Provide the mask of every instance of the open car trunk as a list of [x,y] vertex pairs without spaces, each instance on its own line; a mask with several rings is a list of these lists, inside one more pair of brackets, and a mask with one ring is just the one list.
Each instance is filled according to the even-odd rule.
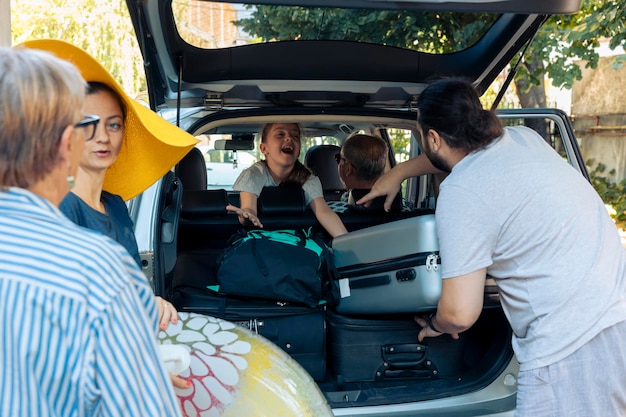
[[[511,331],[498,302],[487,295],[484,309],[477,323],[457,340],[448,335],[417,342],[420,326],[412,319],[415,313],[394,311],[403,310],[394,299],[399,291],[410,292],[418,281],[427,279],[418,272],[426,267],[418,261],[407,263],[408,254],[404,241],[423,238],[410,229],[393,241],[386,239],[382,244],[399,255],[395,260],[386,260],[385,265],[375,261],[376,271],[353,271],[344,276],[362,283],[351,285],[352,297],[360,297],[365,306],[328,306],[309,307],[295,303],[219,295],[209,288],[218,283],[215,278],[218,258],[225,247],[227,236],[240,228],[234,216],[223,215],[219,227],[217,219],[181,219],[179,227],[179,252],[171,283],[171,299],[179,311],[192,312],[223,318],[250,329],[267,338],[292,356],[314,379],[334,409],[412,403],[454,397],[482,390],[499,379],[514,360],[510,343]],[[359,239],[359,246],[378,247],[381,243],[381,234],[385,235],[399,223],[402,227],[433,215],[430,210],[417,210],[382,224],[367,226],[364,218],[356,219],[363,227],[353,233],[377,231]],[[266,229],[292,222],[288,228],[319,227],[310,212],[296,220],[285,214],[264,223]],[[496,401],[480,405],[495,410],[514,408],[514,397],[504,395]],[[387,283],[372,283],[374,292],[359,294],[359,290],[368,286],[363,281],[388,277]],[[403,276],[417,270],[415,279],[404,282]],[[421,311],[433,311],[435,307],[428,303]],[[386,313],[368,314],[368,308]],[[345,215],[341,218],[349,225],[351,221]],[[411,295],[419,300],[419,290]],[[247,265],[242,265],[241,273],[245,274]],[[432,241],[432,235],[424,238]]]
[[[329,146],[331,158],[348,136],[359,132],[378,135],[389,144],[389,164],[419,154],[414,105],[419,94],[435,76],[464,77],[482,94],[508,65],[521,60],[520,53],[552,13],[575,13],[581,0],[417,1],[342,0],[331,3],[321,0],[296,1],[260,0],[257,5],[235,5],[229,2],[163,0],[145,2],[127,1],[144,59],[151,107],[197,137],[226,136],[231,140],[221,148],[202,149],[197,178],[210,177],[199,189],[186,179],[166,178],[142,195],[134,215],[148,275],[153,280],[156,293],[172,301],[179,310],[223,318],[257,332],[284,350],[307,371],[328,400],[336,416],[496,416],[512,415],[515,405],[518,365],[511,348],[511,331],[493,286],[486,285],[483,311],[477,323],[455,340],[448,335],[416,341],[420,329],[412,316],[435,311],[439,289],[437,232],[427,226],[436,208],[437,179],[431,176],[408,179],[402,190],[405,209],[390,213],[356,210],[338,214],[354,239],[325,239],[335,250],[335,271],[326,278],[340,287],[340,303],[310,307],[280,300],[225,296],[215,291],[218,258],[240,226],[237,217],[226,213],[226,204],[239,205],[239,193],[231,191],[234,179],[212,183],[212,176],[233,174],[243,156],[258,160],[254,146],[237,148],[233,143],[257,136],[267,122],[300,123],[313,145]],[[207,40],[213,27],[212,12],[228,13],[256,8],[289,16],[304,13],[315,17],[308,32],[306,22],[293,20],[296,30],[283,35],[253,36],[240,43],[237,37],[221,44]],[[584,176],[588,176],[567,116],[557,110],[500,111],[502,123],[530,125]],[[306,203],[279,196],[258,204],[265,230],[302,229],[325,233]],[[354,36],[343,29],[358,20],[359,29],[382,23],[381,37],[371,37],[367,30],[358,30]],[[328,202],[341,194],[341,189],[323,190]],[[387,21],[412,22],[389,31]],[[391,138],[401,135],[404,142],[394,147]],[[337,164],[331,159],[330,170],[337,176]],[[385,21],[371,10],[387,12]],[[180,162],[174,172],[183,173]],[[455,12],[469,13],[459,19]],[[269,25],[262,19],[261,29]]]
[[[184,192],[179,206],[172,206],[172,192],[159,192],[163,214],[154,234],[157,294],[171,300],[180,312],[192,312],[223,318],[250,329],[267,338],[293,357],[314,379],[337,415],[360,415],[361,409],[369,415],[412,415],[426,406],[444,410],[446,415],[466,415],[468,409],[474,409],[478,415],[488,415],[514,409],[518,365],[511,348],[511,330],[500,306],[495,286],[491,283],[485,287],[484,309],[477,323],[455,340],[448,335],[417,342],[420,328],[413,319],[414,315],[436,310],[437,285],[438,245],[432,219],[435,209],[429,194],[431,178],[410,178],[405,197],[413,209],[387,213],[361,211],[339,214],[350,233],[333,240],[326,234],[326,241],[335,248],[333,280],[350,280],[350,297],[344,292],[338,305],[307,306],[282,301],[220,295],[210,288],[217,283],[217,260],[231,238],[241,227],[235,215],[226,214],[226,203],[238,204],[238,193],[222,189],[185,190],[185,182],[168,178],[156,186]],[[539,128],[546,140],[583,175],[587,175],[568,117],[559,110],[504,110],[498,114],[506,125],[526,124]],[[275,193],[262,202],[265,212],[261,212],[265,229],[308,229],[321,234],[323,230],[303,201]],[[348,108],[323,118],[341,120],[357,129],[364,128],[363,121],[382,130],[401,127],[414,128],[412,115],[396,111],[357,116]],[[236,114],[231,121],[206,119],[195,124],[209,131],[242,131],[246,126]],[[280,117],[297,119],[319,130],[321,122],[310,122],[320,114],[302,109]],[[176,246],[172,249],[172,233],[177,233]],[[171,227],[173,216],[178,219],[177,228]],[[253,126],[263,123],[262,117]]]

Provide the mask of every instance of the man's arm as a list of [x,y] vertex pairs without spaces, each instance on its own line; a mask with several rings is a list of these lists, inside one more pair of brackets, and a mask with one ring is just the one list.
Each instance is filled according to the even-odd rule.
[[400,191],[402,181],[408,178],[427,174],[440,173],[440,171],[433,166],[428,158],[425,154],[421,154],[413,158],[397,165],[392,169],[378,179],[372,188],[370,192],[357,201],[356,204],[365,204],[377,197],[382,196],[386,196],[384,207],[387,211],[390,209],[396,194]]
[[416,317],[416,321],[423,327],[417,339],[421,341],[426,337],[435,337],[445,333],[452,334],[456,339],[458,334],[470,328],[476,321],[482,312],[486,274],[486,267],[471,273],[456,277],[444,279],[442,285],[442,291],[437,311],[430,319],[430,324],[427,318]]

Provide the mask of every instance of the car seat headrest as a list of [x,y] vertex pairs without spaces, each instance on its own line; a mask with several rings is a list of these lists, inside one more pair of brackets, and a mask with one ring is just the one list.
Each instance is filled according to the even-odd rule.
[[177,176],[183,185],[183,192],[194,190],[207,190],[207,171],[206,162],[200,149],[196,148],[192,148],[178,163],[175,169],[176,176]]
[[222,215],[227,213],[226,207],[228,204],[228,198],[227,191],[223,189],[201,190],[188,190],[184,189],[182,198],[181,209],[181,217],[190,218],[198,218]]
[[304,192],[301,186],[296,184],[283,184],[279,186],[269,187],[264,187],[259,196],[257,204],[259,215],[267,215],[271,216],[275,215],[292,214],[301,214],[305,212],[306,206]]
[[321,145],[316,145],[309,148],[305,156],[304,163],[312,172],[315,175],[319,177],[324,192],[324,196],[327,201],[336,201],[340,199],[342,195],[346,190],[339,176],[335,155],[339,153],[341,149],[338,145],[325,144]]

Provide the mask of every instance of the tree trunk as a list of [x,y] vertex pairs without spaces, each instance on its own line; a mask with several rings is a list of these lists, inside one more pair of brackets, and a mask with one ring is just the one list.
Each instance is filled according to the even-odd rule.
[[[531,84],[527,77],[521,78],[516,77],[515,82],[516,90],[519,101],[522,108],[547,108],[547,102],[545,88],[545,84],[543,75],[545,72],[543,62],[531,59],[527,59],[523,64],[526,68],[529,74],[542,74],[538,77],[539,85]],[[535,130],[543,136],[545,140],[550,143],[549,126],[546,120],[540,119],[525,119],[525,125]]]

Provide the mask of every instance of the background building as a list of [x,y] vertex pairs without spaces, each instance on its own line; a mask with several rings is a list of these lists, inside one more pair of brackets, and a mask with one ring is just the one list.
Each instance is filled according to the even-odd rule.
[[573,121],[576,134],[585,160],[593,159],[596,163],[601,162],[607,166],[606,175],[611,170],[615,170],[614,180],[617,182],[626,179],[626,55],[623,50],[610,51],[607,47],[602,52],[597,69],[584,68],[585,62],[579,62],[583,73],[582,80],[574,82],[571,92],[571,108],[569,112]]

